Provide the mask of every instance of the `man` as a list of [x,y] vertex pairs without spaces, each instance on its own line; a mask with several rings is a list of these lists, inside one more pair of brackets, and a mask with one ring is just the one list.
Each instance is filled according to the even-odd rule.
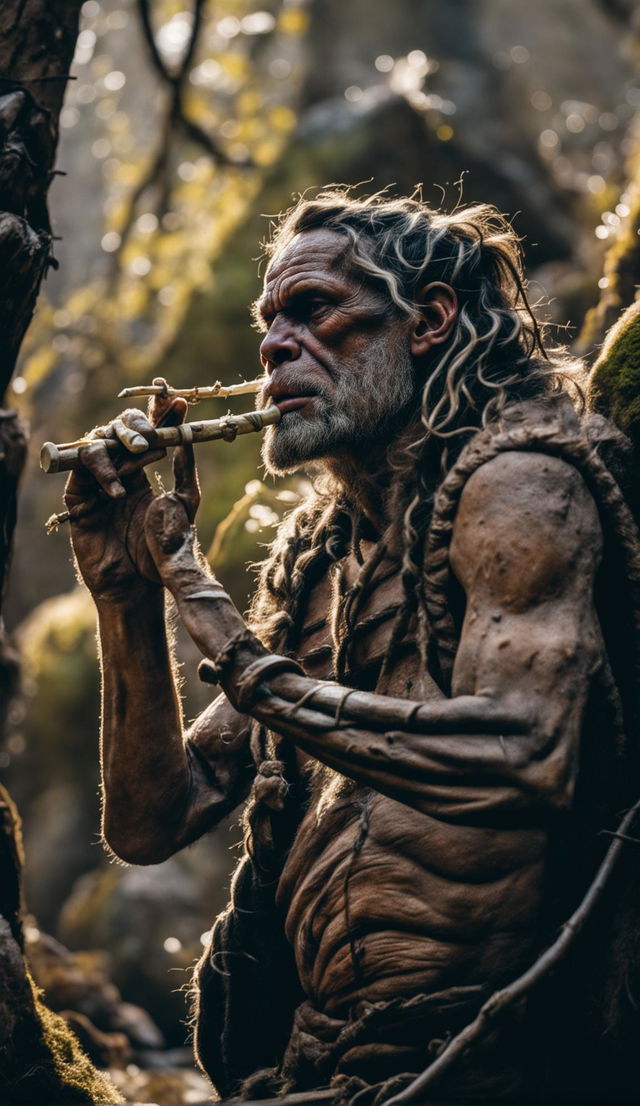
[[[154,442],[153,424],[133,410],[96,434],[67,490],[76,560],[98,608],[103,681],[104,836],[117,855],[131,863],[157,863],[202,835],[248,797],[245,857],[198,973],[197,1050],[222,1095],[331,1087],[360,1102],[381,1102],[412,1079],[474,1017],[491,992],[525,971],[583,895],[605,844],[596,835],[626,800],[624,757],[616,761],[613,738],[627,704],[627,689],[609,645],[630,603],[615,550],[634,547],[624,504],[600,457],[617,436],[600,418],[580,421],[563,386],[572,366],[548,360],[524,293],[517,240],[506,221],[485,205],[441,215],[415,200],[357,200],[332,191],[298,204],[280,223],[270,248],[263,293],[255,306],[266,382],[257,404],[277,403],[283,418],[264,435],[266,469],[283,474],[311,461],[319,475],[315,495],[284,523],[260,578],[249,631],[194,549],[191,525],[199,498],[191,454],[176,452],[176,491],[154,499],[135,456]],[[576,1033],[533,1002],[468,1053],[437,1086],[441,1101],[547,1100],[576,1090],[576,1054],[582,1054],[581,1102],[593,1091],[601,1025],[575,1021]],[[163,584],[208,663],[203,675],[226,689],[184,734],[164,621]],[[116,435],[126,458],[115,468],[99,438]],[[155,407],[152,421],[183,418],[184,402]],[[603,615],[599,598],[610,568],[617,582]],[[598,804],[591,801],[596,776],[601,782]]]

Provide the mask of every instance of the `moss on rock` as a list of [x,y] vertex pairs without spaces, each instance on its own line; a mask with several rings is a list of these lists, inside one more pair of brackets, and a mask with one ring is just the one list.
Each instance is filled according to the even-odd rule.
[[632,440],[636,448],[640,450],[640,302],[635,302],[624,311],[619,319],[609,331],[599,357],[592,370],[589,385],[589,399],[591,408],[608,418]]

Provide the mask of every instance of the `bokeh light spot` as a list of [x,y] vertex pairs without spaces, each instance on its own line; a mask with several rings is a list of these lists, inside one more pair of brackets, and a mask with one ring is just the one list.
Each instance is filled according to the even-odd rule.
[[140,256],[134,258],[130,266],[131,271],[137,276],[145,276],[151,271],[151,263],[148,257]]
[[101,247],[103,251],[108,253],[115,252],[119,247],[121,243],[121,237],[116,231],[110,231],[104,235],[101,241]]
[[547,111],[551,109],[553,101],[549,93],[544,90],[535,90],[531,96],[531,104],[536,110],[543,111]]
[[551,129],[546,129],[540,133],[540,142],[541,146],[548,149],[552,149],[558,146],[559,140],[557,133]]
[[566,125],[568,132],[576,134],[581,133],[585,128],[585,121],[581,114],[573,112],[566,117]]
[[216,27],[217,33],[223,38],[230,39],[234,37],[240,32],[241,28],[240,20],[233,16],[228,16],[219,21]]
[[157,216],[153,212],[148,212],[140,215],[136,222],[137,229],[142,233],[147,234],[152,233],[157,230],[159,223]]
[[381,54],[375,60],[375,68],[380,72],[385,73],[392,72],[394,65],[394,60],[392,56],[387,54]]
[[118,91],[123,88],[126,82],[126,77],[121,71],[113,70],[104,77],[104,87],[109,91]]
[[248,35],[259,34],[266,34],[273,30],[276,24],[274,16],[269,11],[257,11],[245,16],[241,21],[240,26],[241,32]]
[[197,170],[195,164],[192,162],[184,161],[178,167],[177,172],[180,179],[186,182],[193,181],[197,175]]
[[291,73],[291,64],[286,58],[274,58],[269,65],[269,74],[276,79],[286,79]]

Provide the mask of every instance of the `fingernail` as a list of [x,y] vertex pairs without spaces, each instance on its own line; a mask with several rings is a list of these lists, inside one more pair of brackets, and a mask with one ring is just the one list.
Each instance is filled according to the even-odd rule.
[[148,448],[148,444],[145,438],[139,434],[135,433],[131,437],[130,442],[131,446],[137,450],[145,450]]
[[126,495],[125,487],[117,481],[113,481],[109,486],[109,495],[115,498],[120,498]]

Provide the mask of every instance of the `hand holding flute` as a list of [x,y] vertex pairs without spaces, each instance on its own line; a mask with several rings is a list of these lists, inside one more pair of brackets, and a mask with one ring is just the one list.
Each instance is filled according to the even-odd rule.
[[[187,403],[196,403],[205,398],[221,398],[258,392],[263,382],[261,378],[224,387],[218,381],[214,385],[180,389],[171,387],[163,378],[155,378],[151,385],[136,386],[124,389],[119,393],[119,398],[150,396],[150,422],[136,409],[128,410],[106,428],[98,428],[85,438],[75,442],[59,444],[44,442],[40,456],[41,469],[47,474],[68,471],[84,465],[92,469],[92,459],[99,456],[98,452],[89,453],[85,447],[94,446],[97,440],[104,442],[107,453],[116,455],[124,449],[136,454],[179,445],[219,440],[232,441],[239,435],[258,431],[279,421],[281,411],[274,405],[264,410],[235,415],[228,415],[223,418],[182,423]],[[169,409],[175,413],[171,425],[167,425],[166,418]],[[157,459],[154,452],[147,463]],[[180,420],[175,419],[175,414],[180,409]],[[101,482],[101,474],[96,470],[96,478]]]
[[85,438],[59,446],[47,442],[43,448],[41,462],[45,472],[71,471],[65,493],[66,515],[54,517],[52,522],[71,521],[72,541],[79,571],[97,603],[135,604],[149,601],[149,592],[159,589],[160,580],[145,540],[145,516],[154,496],[143,470],[146,465],[162,458],[168,446],[177,446],[174,455],[175,490],[169,495],[181,501],[186,513],[185,525],[193,523],[200,496],[193,452],[193,443],[220,439],[231,441],[239,434],[255,431],[280,420],[280,411],[275,406],[264,411],[186,423],[187,398],[166,386],[159,392],[154,381],[148,417],[136,409],[129,409],[106,426],[97,428]]

